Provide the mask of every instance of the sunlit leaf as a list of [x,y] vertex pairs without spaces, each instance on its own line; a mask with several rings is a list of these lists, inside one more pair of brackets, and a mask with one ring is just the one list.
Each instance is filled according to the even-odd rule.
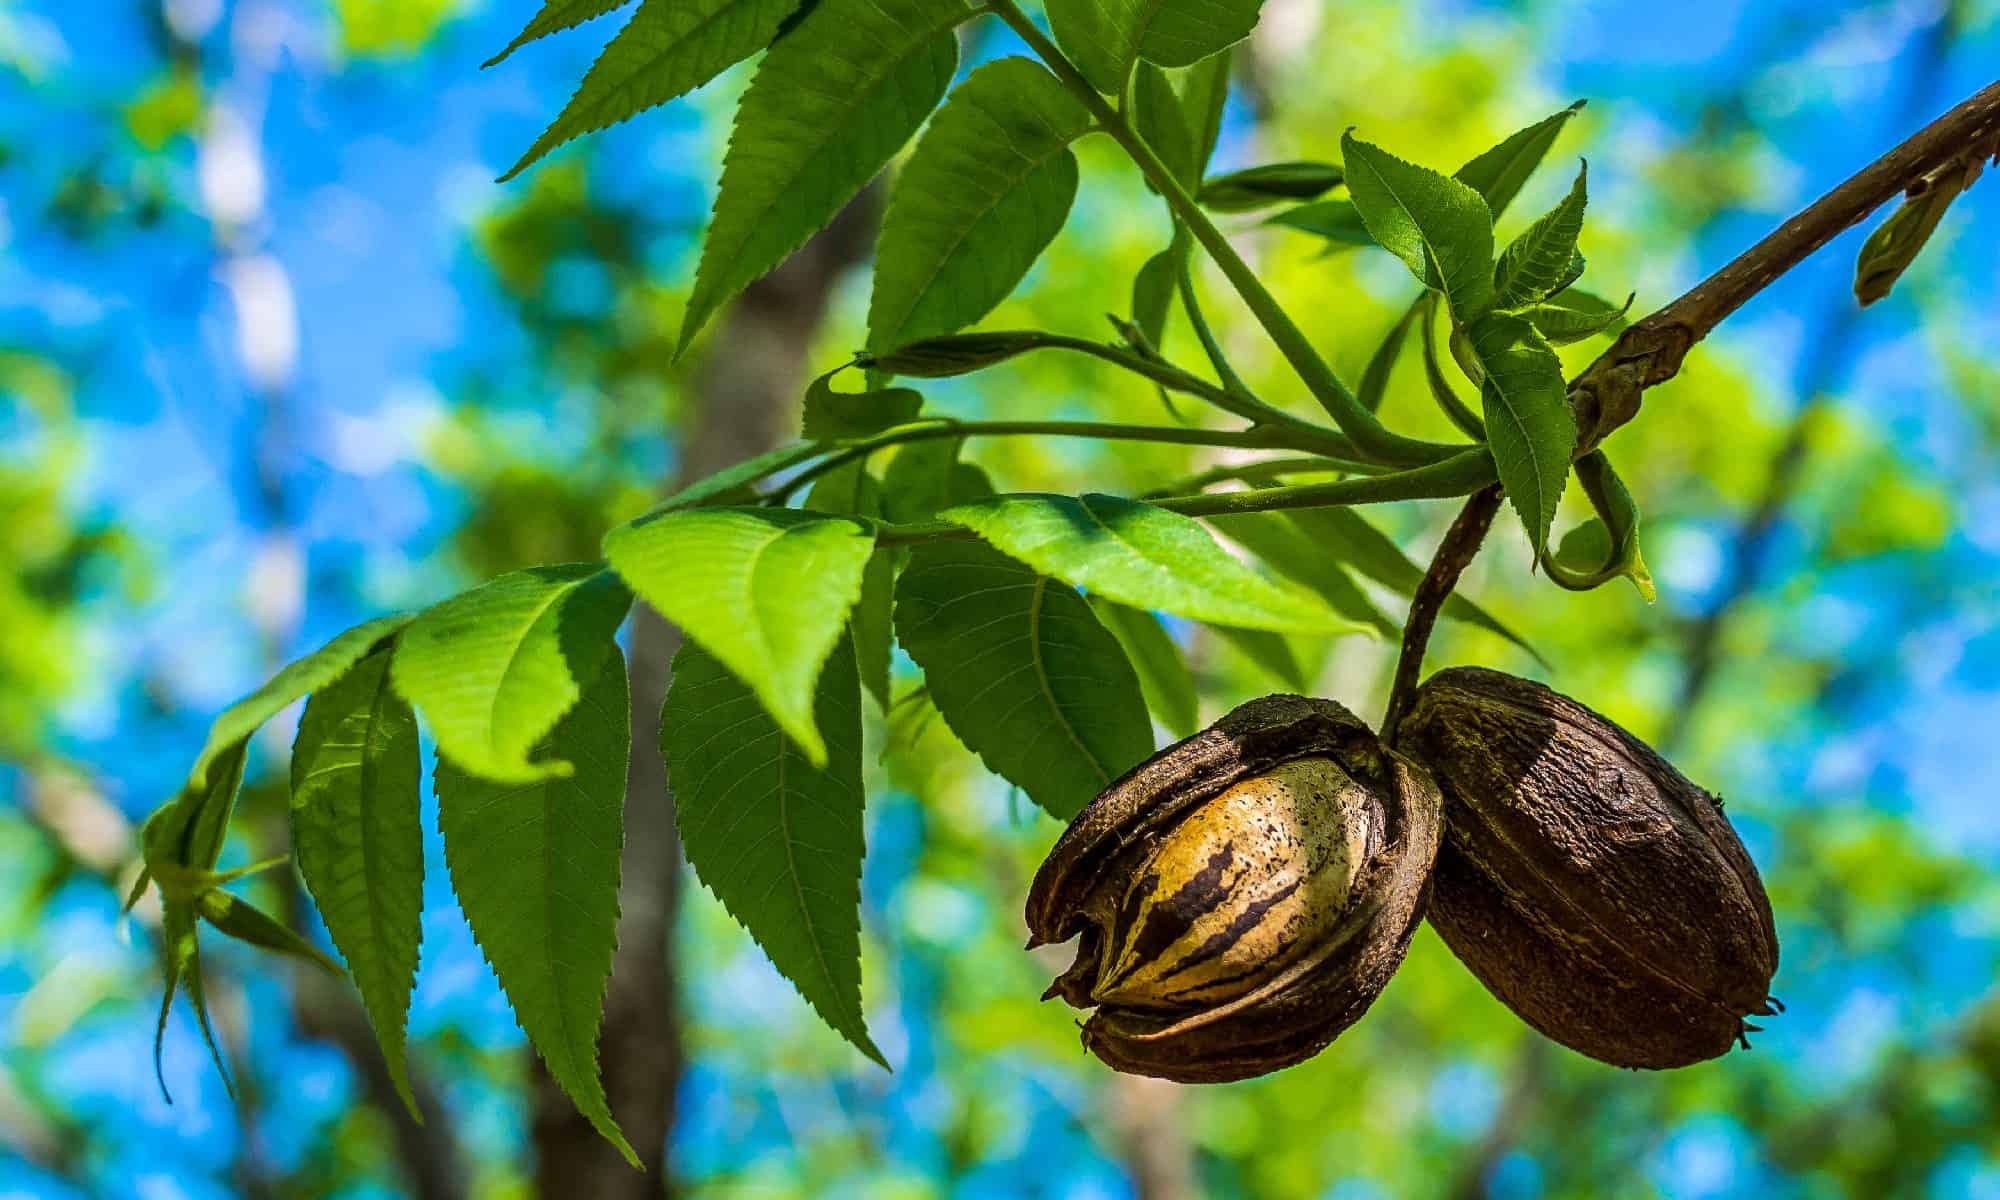
[[1356,627],[1308,592],[1267,579],[1221,548],[1198,522],[1156,506],[1093,493],[1079,498],[1053,495],[1004,496],[943,511],[939,518],[972,529],[997,547],[1035,569],[1121,603],[1164,611],[1208,622],[1284,632],[1345,633]]
[[858,520],[793,510],[700,508],[662,514],[613,529],[603,541],[609,563],[646,602],[683,629],[749,686],[813,763],[824,764],[827,750],[813,722],[813,696],[822,665],[844,634],[876,540],[871,527]]
[[566,564],[511,572],[427,609],[400,635],[392,662],[392,683],[423,715],[442,750],[460,769],[498,780],[522,781],[570,769],[559,761],[535,762],[528,753],[579,699],[583,686],[614,648],[613,638],[630,606],[632,597],[618,577],[593,564]]

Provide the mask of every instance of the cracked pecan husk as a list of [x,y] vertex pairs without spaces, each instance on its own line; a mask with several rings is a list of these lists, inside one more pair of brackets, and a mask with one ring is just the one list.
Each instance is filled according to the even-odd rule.
[[1440,796],[1423,769],[1385,747],[1353,713],[1330,701],[1281,694],[1243,704],[1208,729],[1165,750],[1110,785],[1068,826],[1037,874],[1026,906],[1031,947],[1080,938],[1076,961],[1044,994],[1095,1012],[1082,1024],[1085,1047],[1117,1070],[1188,1082],[1221,1082],[1263,1074],[1310,1058],[1363,1014],[1401,962],[1419,919],[1440,837]]
[[1447,944],[1491,992],[1538,1031],[1584,1054],[1616,1066],[1664,1069],[1718,1057],[1755,1030],[1744,1018],[1773,1012],[1768,989],[1779,959],[1772,912],[1756,868],[1712,795],[1690,782],[1652,749],[1601,715],[1539,684],[1482,668],[1441,670],[1422,686],[1395,734],[1396,745],[1430,769],[1444,795],[1446,833],[1436,868],[1428,917]]

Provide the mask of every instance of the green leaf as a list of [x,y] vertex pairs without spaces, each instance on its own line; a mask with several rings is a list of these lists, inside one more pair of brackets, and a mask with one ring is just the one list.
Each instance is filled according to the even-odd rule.
[[925,674],[931,697],[953,732],[995,772],[1023,789],[1034,802],[1067,822],[1103,787],[1153,752],[1152,731],[1139,681],[1123,650],[1075,590],[981,543],[919,544],[898,583],[895,619],[899,641]]
[[1215,623],[1285,632],[1344,633],[1355,628],[1309,593],[1266,579],[1220,547],[1198,522],[1157,506],[1092,493],[1081,498],[1052,495],[1005,496],[941,511],[939,519],[973,530],[1006,553],[1040,571],[1116,601]]
[[1213,625],[1214,632],[1224,641],[1233,647],[1260,670],[1283,686],[1301,694],[1311,691],[1311,682],[1300,662],[1290,639],[1277,633]]
[[[897,556],[894,548],[879,548],[872,553],[864,571],[861,592],[848,621],[861,681],[886,711],[890,703],[890,675],[892,652],[892,603]],[[804,507],[814,511],[841,513],[873,519],[882,517],[882,488],[858,460],[821,476],[808,495]]]
[[1184,73],[1181,86],[1182,107],[1195,143],[1194,165],[1197,175],[1205,174],[1219,142],[1231,79],[1233,52],[1226,50],[1202,60]]
[[1577,255],[1577,241],[1581,231],[1587,202],[1587,164],[1581,167],[1570,192],[1562,201],[1536,221],[1503,250],[1494,275],[1499,307],[1512,308],[1540,301],[1574,282],[1570,270]]
[[1503,213],[1544,158],[1567,122],[1584,108],[1586,101],[1579,100],[1567,108],[1515,133],[1461,167],[1454,176],[1480,193],[1495,219]]
[[1379,410],[1408,334],[1421,312],[1419,305],[1412,305],[1389,331],[1369,359],[1358,386],[1357,397],[1370,412]]
[[1045,68],[1025,58],[1005,58],[980,67],[952,92],[919,141],[899,179],[884,219],[877,253],[869,318],[869,347],[880,350],[936,334],[952,333],[981,319],[1012,292],[1067,219],[1078,185],[1077,163],[1068,146],[1090,126],[1089,114]]
[[847,367],[843,366],[818,378],[810,385],[803,404],[803,433],[806,438],[818,441],[865,437],[887,428],[914,420],[921,411],[924,401],[922,393],[910,388],[883,388],[854,393],[838,392],[831,386],[833,377]]
[[1630,294],[1623,306],[1616,306],[1594,295],[1571,288],[1543,302],[1519,310],[1517,314],[1530,322],[1543,337],[1553,345],[1567,345],[1603,333],[1622,331],[1629,323],[1626,316],[1636,296]]
[[1380,610],[1340,564],[1339,559],[1304,535],[1299,525],[1276,513],[1241,513],[1211,517],[1208,523],[1282,574],[1317,593],[1334,610],[1355,623],[1356,630],[1371,629],[1390,639],[1400,637],[1400,625]]
[[[1310,542],[1363,575],[1405,596],[1413,596],[1423,577],[1425,570],[1361,515],[1349,508],[1321,508],[1291,511],[1282,515],[1301,529]],[[1525,640],[1460,593],[1452,595],[1441,609],[1442,616],[1492,631],[1540,660],[1540,656]]]
[[1420,339],[1426,382],[1438,407],[1466,436],[1483,443],[1486,439],[1485,423],[1467,407],[1442,369],[1436,347],[1435,318],[1438,305],[1434,297],[1427,296],[1423,305],[1423,326]]
[[1131,106],[1133,124],[1142,139],[1153,149],[1175,178],[1191,189],[1199,183],[1200,167],[1194,162],[1197,151],[1180,99],[1166,73],[1156,65],[1142,62],[1135,73]]
[[891,159],[941,99],[957,67],[957,42],[952,29],[972,12],[961,0],[822,0],[765,55],[739,106],[715,206],[680,337],[682,352],[718,307],[783,261],[832,218]]
[[1976,156],[1933,177],[1924,190],[1905,199],[1896,211],[1867,238],[1858,256],[1854,289],[1858,302],[1865,307],[1885,298],[1927,244],[1948,208],[1971,182],[1971,176],[1980,159]]
[[[799,7],[799,0],[643,0],[633,17],[607,46],[557,118],[501,179],[510,179],[555,148],[576,137],[608,127],[688,93],[770,44],[787,18]],[[599,7],[603,0],[587,0],[566,6],[570,9]]]
[[335,679],[382,642],[411,622],[412,615],[396,614],[368,621],[340,634],[317,651],[286,666],[261,687],[220,715],[211,727],[206,743],[190,772],[189,787],[198,791],[204,788],[211,765],[249,739],[258,728],[304,696]]
[[1153,716],[1177,738],[1190,737],[1199,727],[1199,697],[1194,677],[1178,645],[1155,614],[1092,595],[1089,599],[1090,608],[1123,648],[1138,677],[1145,700]]
[[716,504],[738,503],[754,496],[752,485],[761,480],[824,453],[824,448],[811,442],[801,442],[775,448],[702,478],[670,495],[650,510],[646,516],[687,508]]
[[691,642],[677,654],[663,718],[662,743],[675,798],[677,822],[689,860],[700,877],[828,1025],[879,1064],[888,1065],[866,1031],[860,997],[859,886],[864,849],[859,691],[852,654],[843,642],[829,657],[813,703],[828,751],[821,765],[808,763],[735,676]]
[[575,763],[574,775],[508,785],[468,774],[440,754],[435,782],[447,867],[466,919],[524,1030],[551,1074],[585,1118],[636,1167],[640,1164],[608,1108],[597,1063],[597,1042],[617,934],[623,803],[630,746],[630,721],[624,659],[614,651],[586,681],[581,699],[539,747],[547,754]]
[[1245,39],[1255,27],[1264,0],[1047,0],[1045,6],[1055,39],[1094,88],[1108,95],[1121,95],[1135,61],[1140,59],[1166,67],[1188,67]]
[[204,891],[195,902],[199,916],[225,935],[245,944],[310,963],[337,977],[345,977],[340,965],[296,932],[243,900],[218,888]]
[[196,903],[190,898],[169,898],[164,901],[162,911],[161,944],[164,978],[162,1003],[156,1028],[154,1055],[156,1077],[163,1096],[171,1103],[162,1068],[163,1039],[174,995],[184,985],[196,1014],[199,1028],[212,1060],[231,1098],[235,1095],[233,1082],[225,1058],[214,1034],[206,1004],[199,949]]
[[390,672],[395,688],[423,714],[441,750],[464,770],[500,781],[524,781],[569,771],[567,763],[530,761],[529,752],[573,705],[614,646],[613,638],[632,600],[620,579],[595,564],[566,564],[517,570],[438,604],[421,614],[399,637]]
[[1176,245],[1155,255],[1142,266],[1134,281],[1132,303],[1133,322],[1155,350],[1160,349],[1177,284],[1180,249]]
[[1218,212],[1249,212],[1288,201],[1310,201],[1343,182],[1345,174],[1339,165],[1307,161],[1295,161],[1262,165],[1210,178],[1202,184],[1197,198],[1203,206]]
[[641,597],[739,675],[816,766],[827,762],[827,750],[813,719],[815,682],[828,655],[842,638],[860,592],[876,536],[863,521],[791,510],[708,508],[668,513],[613,529],[602,543],[607,559]]
[[522,46],[531,42],[574,27],[629,4],[632,0],[546,0],[541,10],[515,39],[482,66],[492,67],[505,59]]
[[993,333],[954,334],[922,339],[880,354],[862,354],[856,364],[890,375],[924,378],[946,378],[972,373],[1050,344],[1047,335],[1036,332],[1005,331]]
[[990,496],[994,490],[982,469],[958,459],[964,441],[954,437],[907,443],[890,459],[883,482],[882,515],[890,521],[902,523],[930,520],[940,509]]
[[1352,200],[1337,199],[1314,202],[1283,211],[1266,219],[1265,223],[1278,225],[1320,237],[1334,243],[1334,248],[1372,246],[1377,244]]
[[1579,459],[1575,468],[1577,478],[1597,515],[1565,536],[1553,557],[1543,559],[1550,580],[1570,590],[1589,590],[1620,576],[1630,579],[1642,597],[1649,605],[1658,599],[1654,581],[1641,555],[1638,536],[1640,516],[1637,504],[1601,449]]
[[1425,286],[1442,291],[1461,324],[1490,309],[1494,297],[1492,219],[1486,203],[1474,189],[1460,181],[1395,157],[1349,133],[1343,134],[1343,154],[1350,196],[1375,241],[1398,256]]
[[1469,345],[1484,373],[1482,399],[1488,438],[1507,496],[1519,514],[1538,556],[1546,547],[1551,522],[1565,486],[1578,437],[1559,358],[1528,322],[1511,316],[1491,315],[1474,322],[1467,331]]
[[244,774],[247,755],[247,739],[234,742],[209,764],[206,782],[199,786],[189,783],[173,799],[150,815],[141,831],[143,859],[164,894],[184,886],[189,872],[210,872],[220,858],[235,800]]
[[423,854],[419,809],[421,767],[416,714],[390,684],[390,654],[378,650],[311,698],[305,710],[292,751],[290,816],[294,854],[301,875],[360,992],[397,1092],[414,1115],[415,1103],[407,1075],[404,1031],[419,955]]

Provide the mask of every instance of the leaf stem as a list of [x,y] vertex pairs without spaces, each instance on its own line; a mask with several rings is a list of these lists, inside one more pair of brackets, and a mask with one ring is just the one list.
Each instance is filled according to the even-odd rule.
[[767,501],[782,503],[800,488],[832,470],[886,448],[912,442],[951,438],[1023,436],[1073,437],[1112,441],[1139,441],[1222,448],[1292,450],[1315,454],[1313,461],[1326,470],[1373,470],[1369,464],[1325,452],[1338,435],[1312,427],[1310,436],[1293,429],[1265,425],[1243,430],[1219,430],[1199,428],[1072,421],[1002,420],[982,421],[934,420],[897,427],[842,447],[787,481],[767,496]]
[[[1407,500],[1447,498],[1489,488],[1497,494],[1497,474],[1490,453],[1481,447],[1440,462],[1386,475],[1228,493],[1171,497],[1149,501],[1156,506],[1194,518],[1242,513],[1394,502]],[[879,525],[878,545],[894,545],[965,539],[975,536],[969,530],[942,521],[899,525]]]
[[1006,23],[1093,115],[1101,128],[1116,140],[1213,259],[1312,394],[1342,430],[1369,457],[1391,465],[1413,466],[1442,461],[1464,449],[1408,438],[1388,430],[1364,406],[1313,347],[1305,335],[1172,172],[1137,134],[1125,117],[1105,101],[1060,50],[1026,17],[1014,0],[991,0],[988,9]]
[[1491,485],[1472,494],[1447,532],[1413,596],[1403,636],[1391,692],[1381,728],[1383,738],[1393,744],[1397,727],[1412,703],[1427,648],[1441,607],[1453,592],[1462,573],[1478,553],[1499,509],[1502,489]]

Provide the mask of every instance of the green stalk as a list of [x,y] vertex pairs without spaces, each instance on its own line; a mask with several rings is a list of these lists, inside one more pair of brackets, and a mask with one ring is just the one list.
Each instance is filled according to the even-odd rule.
[[[1149,502],[1155,506],[1193,517],[1457,497],[1494,485],[1498,474],[1490,454],[1483,446],[1443,461],[1388,475],[1348,479],[1327,483],[1268,488],[1240,492],[1174,497]],[[972,531],[942,521],[901,525],[880,525],[877,544],[890,546],[973,538]]]

